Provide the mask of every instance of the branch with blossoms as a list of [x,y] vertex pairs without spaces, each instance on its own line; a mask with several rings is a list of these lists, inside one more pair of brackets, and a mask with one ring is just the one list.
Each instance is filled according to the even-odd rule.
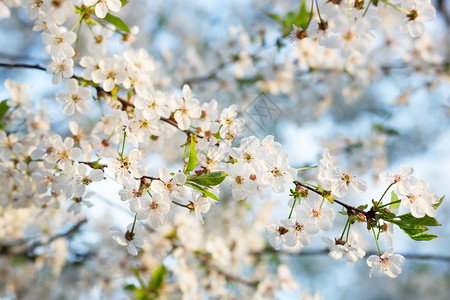
[[[351,174],[337,169],[329,157],[322,160],[318,178],[325,186],[316,186],[298,181],[295,170],[289,167],[286,154],[281,152],[281,145],[273,141],[273,137],[268,137],[261,142],[253,137],[241,140],[241,147],[233,147],[231,143],[241,130],[244,121],[236,117],[235,107],[224,110],[218,119],[216,113],[207,106],[201,108],[187,84],[183,88],[183,96],[168,95],[141,85],[126,72],[148,72],[151,62],[145,52],[134,53],[126,52],[125,61],[115,58],[107,58],[97,63],[90,57],[82,57],[80,64],[85,68],[80,76],[74,76],[69,64],[63,63],[55,69],[50,67],[46,70],[54,74],[54,83],[60,82],[61,77],[73,77],[66,82],[69,93],[58,93],[57,99],[64,103],[63,114],[85,113],[89,107],[85,100],[92,96],[86,86],[90,86],[97,91],[97,100],[107,97],[113,100],[109,104],[114,107],[114,101],[119,101],[122,111],[115,111],[113,116],[121,128],[110,131],[108,138],[98,141],[100,153],[113,158],[108,164],[101,164],[97,161],[84,163],[73,160],[81,155],[81,148],[73,148],[75,142],[67,137],[64,142],[57,136],[52,137],[51,143],[41,143],[30,156],[32,161],[44,160],[48,165],[56,163],[56,168],[68,183],[65,194],[74,196],[76,204],[83,204],[83,196],[89,183],[103,179],[103,171],[106,166],[115,173],[115,179],[125,186],[120,198],[130,204],[130,209],[135,215],[135,219],[121,241],[128,246],[135,244],[136,219],[148,219],[153,228],[163,225],[171,203],[196,212],[198,219],[202,222],[202,214],[207,212],[214,200],[218,201],[217,188],[227,177],[235,201],[246,199],[265,186],[272,186],[273,192],[283,192],[289,182],[294,182],[296,189],[292,193],[294,201],[286,226],[281,226],[276,230],[286,245],[307,244],[309,239],[303,231],[311,233],[331,229],[331,222],[335,214],[324,206],[324,200],[344,206],[349,219],[340,238],[334,242],[338,247],[349,243],[350,227],[356,220],[366,222],[369,229],[378,228],[377,242],[382,225],[377,222],[380,218],[400,226],[404,220],[397,220],[382,204],[381,199],[368,212],[364,211],[364,206],[356,208],[334,198],[344,196],[350,183],[359,192],[366,191],[367,184],[354,180]],[[139,149],[149,135],[158,138],[162,130],[159,122],[163,122],[184,132],[187,136],[183,171],[174,173],[165,168],[159,170],[159,177],[143,175],[143,167],[139,165],[144,155]],[[64,61],[75,53],[67,47],[74,35],[51,26],[50,33],[43,33],[44,41],[53,41],[50,52]],[[321,197],[320,206],[317,201],[297,215],[304,215],[304,225],[290,219],[296,204],[302,207],[300,200],[309,196],[302,188],[312,191]],[[84,21],[88,24],[90,10],[86,7],[80,7],[79,25]],[[192,191],[201,192],[186,204],[178,202],[187,196],[186,186]],[[113,137],[121,150],[105,154]],[[126,142],[130,142],[136,148],[125,154]],[[271,241],[275,248],[280,248],[280,241],[272,236]],[[308,223],[308,209],[311,209],[314,226]],[[204,164],[198,164],[198,155],[206,154]],[[417,238],[415,229],[415,239],[433,238],[421,232]],[[128,90],[126,100],[119,95],[121,90]],[[211,165],[218,163],[226,164],[224,170]],[[130,253],[137,254],[136,247],[131,247]],[[41,66],[27,65],[29,67],[44,70]],[[295,233],[288,242],[283,238]],[[313,9],[307,15],[310,24]],[[86,166],[93,169],[88,175]],[[77,142],[83,148],[82,141],[78,138]],[[116,25],[126,29],[116,20]],[[358,258],[363,253],[356,250]],[[20,64],[15,67],[28,67]]]

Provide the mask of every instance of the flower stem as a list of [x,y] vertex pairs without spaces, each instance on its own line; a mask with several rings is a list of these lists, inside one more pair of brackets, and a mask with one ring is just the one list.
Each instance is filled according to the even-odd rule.
[[318,187],[307,182],[299,179],[296,180],[299,181],[303,183],[313,187],[317,189],[318,189]]
[[316,4],[316,8],[318,12],[319,19],[322,23],[323,21],[323,20],[320,13],[318,2],[319,1],[315,0]]
[[365,16],[369,8],[372,3],[372,1],[369,1],[369,2],[363,14],[363,18]]
[[382,253],[380,249],[379,242],[378,244],[378,239],[374,229],[374,227],[372,227],[372,231],[376,242],[379,254],[381,255]]
[[137,214],[136,212],[134,219],[133,226],[132,224],[131,235],[134,231],[134,230],[137,218]]
[[308,22],[305,29],[303,30],[306,30],[308,28],[313,16],[314,5],[314,1],[311,1],[310,15],[308,21]]
[[305,167],[296,169],[298,171],[306,170],[310,169],[317,168],[317,166],[313,166],[309,167]]
[[81,28],[83,23],[81,22],[78,28],[77,33],[77,34],[74,46],[74,51],[76,51],[76,50],[78,43],[80,35]]
[[384,192],[381,197],[377,203],[377,205],[380,204],[383,198],[386,194],[387,192],[392,186],[395,182],[393,184],[392,182]]
[[122,159],[123,159],[123,155],[125,146],[126,136],[126,131],[124,131],[123,141],[122,145],[121,158]]
[[404,9],[397,5],[391,3],[386,0],[383,0],[383,1],[385,4],[390,6],[406,14],[407,15],[411,14],[410,13],[410,12]]
[[350,230],[350,228],[352,224],[349,223],[348,229],[347,230],[346,239],[346,243],[348,243],[349,234]]
[[394,204],[399,203],[402,201],[400,200],[396,200],[398,201],[389,202],[391,203],[384,204],[380,206],[377,207],[380,208],[390,205]]
[[297,197],[294,197],[294,201],[291,209],[290,212],[288,219],[290,219],[292,215],[294,207],[296,203],[297,199]]
[[172,200],[172,204],[173,203],[177,205],[182,207],[187,208],[189,209],[188,205],[185,205],[178,202]]
[[84,16],[85,15],[81,15],[80,17],[74,25],[70,30],[71,31],[72,31],[79,25],[82,20]]
[[340,240],[342,240],[346,230],[349,223],[349,222],[348,218],[347,221],[345,225],[342,233],[340,237]]

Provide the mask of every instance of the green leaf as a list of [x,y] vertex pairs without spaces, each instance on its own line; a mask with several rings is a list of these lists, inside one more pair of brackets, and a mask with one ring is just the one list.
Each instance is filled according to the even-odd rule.
[[166,269],[164,265],[160,265],[154,272],[151,281],[148,286],[149,289],[153,291],[160,289],[164,281],[166,272]]
[[297,26],[303,28],[301,29],[306,29],[306,28],[308,25],[309,20],[310,16],[310,12],[308,12],[305,0],[303,0],[300,8],[297,15],[294,20],[294,24]]
[[129,284],[125,286],[124,289],[125,290],[129,291],[133,291],[137,290],[137,287],[133,284]]
[[119,18],[108,13],[105,17],[104,20],[110,23],[115,26],[118,30],[123,31],[127,33],[131,33],[127,25]]
[[383,133],[389,135],[400,135],[400,133],[396,130],[392,128],[383,126],[384,125],[376,124],[378,125],[373,125],[372,129],[378,132]]
[[[391,193],[391,202],[395,202],[399,200],[397,195],[393,190]],[[401,203],[399,201],[398,203],[394,203],[389,206],[389,209],[395,209],[399,208]]]
[[420,225],[414,225],[402,224],[405,226],[399,226],[402,230],[412,238],[417,235],[420,234],[421,234],[426,231],[428,231],[428,228],[424,226]]
[[441,198],[440,198],[439,202],[435,204],[432,205],[433,208],[436,209],[441,205],[445,197],[445,195]]
[[121,0],[122,7],[126,5],[126,4],[130,2],[129,0]]
[[187,180],[190,181],[194,182],[199,185],[210,187],[218,185],[227,177],[226,173],[222,171],[215,171],[217,172],[205,173],[206,174],[188,176]]
[[407,214],[396,216],[399,218],[406,224],[415,225],[434,226],[441,226],[441,224],[439,224],[435,218],[427,216],[427,215],[421,218],[416,218],[409,213]]
[[437,236],[432,234],[428,234],[422,233],[423,234],[414,235],[416,236],[411,236],[411,238],[417,241],[429,241],[434,239],[438,237]]
[[0,102],[0,122],[1,122],[3,118],[7,111],[8,111],[9,107],[7,104],[8,99],[7,101],[7,99]]
[[204,195],[209,197],[217,201],[219,201],[218,197],[204,188],[194,183],[190,182],[186,182],[186,185],[188,185],[193,188],[203,193]]
[[269,13],[267,16],[274,20],[280,24],[282,25],[283,23],[282,19],[278,15],[273,13]]
[[197,164],[197,155],[195,147],[196,143],[194,138],[192,134],[191,135],[189,151],[189,159],[186,168],[185,173],[187,174],[193,170]]

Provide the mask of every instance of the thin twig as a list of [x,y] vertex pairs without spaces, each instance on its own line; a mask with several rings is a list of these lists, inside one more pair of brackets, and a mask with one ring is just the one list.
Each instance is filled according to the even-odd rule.
[[16,63],[0,63],[0,67],[13,68],[25,68],[36,69],[46,71],[46,68],[43,67],[38,64],[33,64],[35,65],[30,64]]
[[[353,211],[358,212],[365,215],[366,217],[370,214],[369,213],[354,207],[336,199],[334,199],[334,203],[335,202],[347,209],[347,211]],[[324,196],[322,192],[301,182],[298,181],[294,181],[294,184],[298,186],[301,186],[308,189],[317,194],[323,197]]]
[[[268,248],[261,251],[253,252],[250,254],[257,256],[276,254],[286,255],[291,256],[312,256],[328,254],[329,252],[328,248],[322,249],[303,250],[297,253],[293,252],[281,251],[277,251]],[[450,256],[437,255],[429,254],[405,253],[396,253],[403,256],[408,259],[429,260],[438,261],[442,261],[450,263]],[[367,251],[365,256],[375,255],[379,255],[378,251]]]

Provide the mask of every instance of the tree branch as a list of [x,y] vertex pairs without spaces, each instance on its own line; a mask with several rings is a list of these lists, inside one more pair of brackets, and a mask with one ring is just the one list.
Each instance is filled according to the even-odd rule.
[[0,67],[11,68],[25,68],[36,69],[46,71],[46,68],[43,67],[38,64],[33,64],[35,65],[30,64],[14,63],[0,63]]
[[207,266],[213,269],[217,272],[225,277],[227,281],[235,282],[237,283],[241,283],[251,287],[257,287],[259,283],[259,281],[255,280],[250,280],[235,276],[220,268],[211,262],[209,258],[206,255],[198,254],[198,257],[201,262],[202,263],[206,266]]
[[73,225],[72,227],[65,231],[54,235],[49,237],[47,240],[43,241],[42,239],[34,241],[28,246],[21,250],[17,252],[11,250],[11,249],[27,243],[31,240],[21,240],[14,242],[10,244],[0,245],[0,255],[12,254],[15,256],[21,256],[26,257],[32,259],[36,257],[32,252],[37,248],[41,246],[49,245],[50,244],[57,239],[65,237],[70,237],[78,231],[83,224],[87,222],[87,219],[82,219]]
[[[277,251],[271,248],[268,248],[261,251],[250,253],[253,255],[258,256],[274,254],[278,254],[290,256],[311,256],[324,255],[329,253],[329,250],[327,248],[323,249],[319,249],[303,250],[299,253],[283,251]],[[450,263],[450,256],[437,255],[429,254],[405,253],[397,253],[409,259],[411,259],[441,261],[445,262]],[[365,256],[375,255],[379,255],[378,251],[368,251]]]
[[[342,206],[348,210],[346,211],[354,211],[363,214],[367,217],[371,216],[370,215],[369,213],[354,207],[336,199],[334,199],[334,201]],[[323,197],[324,197],[324,194],[320,191],[314,188],[303,183],[298,181],[294,181],[294,183],[296,186],[300,186],[305,188]]]

